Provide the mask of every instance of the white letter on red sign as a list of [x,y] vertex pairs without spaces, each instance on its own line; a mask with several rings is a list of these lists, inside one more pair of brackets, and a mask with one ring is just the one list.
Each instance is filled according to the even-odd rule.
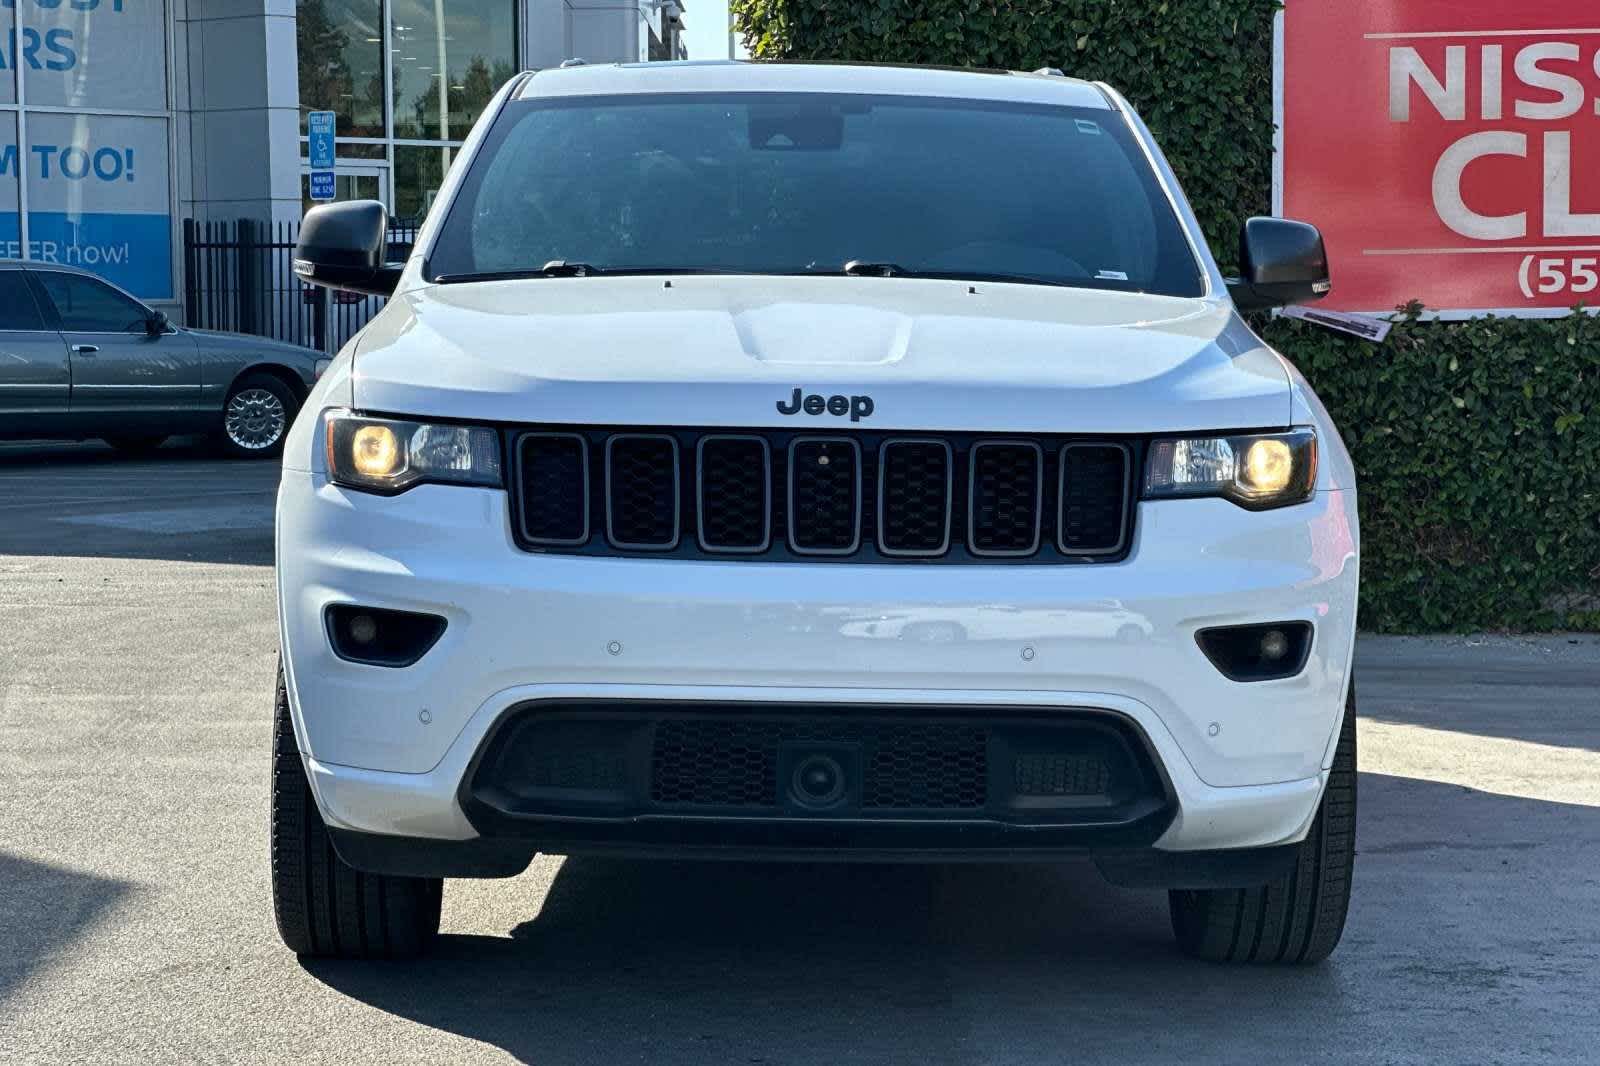
[[1502,98],[1502,78],[1503,50],[1501,45],[1489,45],[1482,48],[1481,99],[1481,116],[1483,120],[1498,121],[1503,117]]
[[1544,232],[1547,237],[1587,237],[1600,236],[1600,214],[1572,214],[1571,207],[1572,169],[1571,154],[1571,134],[1567,132],[1547,132],[1544,139]]
[[1443,118],[1450,121],[1465,121],[1467,107],[1466,46],[1451,46],[1446,49],[1446,67],[1444,83],[1439,81],[1413,47],[1393,47],[1390,52],[1390,119],[1396,122],[1409,122],[1411,117],[1411,83],[1416,84]]
[[1557,121],[1576,115],[1582,108],[1585,101],[1584,85],[1575,77],[1545,70],[1538,65],[1542,60],[1580,61],[1581,55],[1578,45],[1569,43],[1545,43],[1530,46],[1519,51],[1515,60],[1515,73],[1527,86],[1560,94],[1561,100],[1549,103],[1537,103],[1518,99],[1515,106],[1515,114],[1520,118],[1538,120]]
[[1446,150],[1435,169],[1432,183],[1434,204],[1441,221],[1458,234],[1476,240],[1500,240],[1521,238],[1527,236],[1527,213],[1523,212],[1502,216],[1487,216],[1476,213],[1465,204],[1461,190],[1462,178],[1467,167],[1476,160],[1487,156],[1502,155],[1526,158],[1528,145],[1526,135],[1510,132],[1485,132],[1465,137]]

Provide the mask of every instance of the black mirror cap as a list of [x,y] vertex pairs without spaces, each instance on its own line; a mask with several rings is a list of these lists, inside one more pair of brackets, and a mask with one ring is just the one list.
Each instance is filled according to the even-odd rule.
[[1230,292],[1240,311],[1254,311],[1313,302],[1326,296],[1331,290],[1330,272],[1324,240],[1318,228],[1308,223],[1273,217],[1255,217],[1246,221],[1241,232],[1240,258],[1243,278],[1229,280]]
[[152,310],[145,323],[147,334],[152,337],[162,335],[167,331],[169,324],[168,316],[160,310]]
[[319,205],[310,209],[303,219],[294,253],[294,272],[304,281],[325,287],[374,295],[391,295],[402,269],[385,261],[387,221],[387,210],[378,201],[358,200]]

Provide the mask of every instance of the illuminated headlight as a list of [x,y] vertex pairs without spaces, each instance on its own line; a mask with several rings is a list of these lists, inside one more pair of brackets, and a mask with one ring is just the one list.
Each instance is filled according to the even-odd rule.
[[1143,494],[1146,499],[1205,496],[1221,496],[1249,509],[1266,509],[1304,502],[1314,491],[1317,457],[1315,431],[1304,428],[1282,433],[1240,436],[1170,439],[1153,441],[1148,457]]
[[326,433],[328,468],[333,481],[344,486],[383,493],[395,493],[424,482],[503,487],[499,436],[493,429],[366,418],[342,414],[328,415]]

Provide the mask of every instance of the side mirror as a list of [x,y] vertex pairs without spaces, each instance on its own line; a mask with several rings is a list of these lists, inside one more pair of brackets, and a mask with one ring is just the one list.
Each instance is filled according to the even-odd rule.
[[324,204],[312,208],[304,215],[294,253],[293,266],[297,276],[310,283],[330,288],[382,296],[392,295],[403,267],[385,260],[387,212],[378,201],[363,200]]
[[166,333],[169,325],[169,320],[164,312],[153,309],[145,321],[146,334],[151,337],[157,337]]
[[1320,300],[1331,291],[1328,262],[1323,237],[1316,227],[1306,223],[1271,217],[1254,217],[1244,224],[1241,235],[1241,256],[1242,278],[1228,279],[1229,292],[1240,311],[1254,311],[1287,306]]

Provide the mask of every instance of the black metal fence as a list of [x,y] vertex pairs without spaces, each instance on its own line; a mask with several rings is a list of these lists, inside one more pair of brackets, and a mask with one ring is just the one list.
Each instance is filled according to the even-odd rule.
[[[383,307],[384,298],[328,290],[301,282],[292,270],[292,253],[300,224],[291,222],[270,223],[251,219],[200,222],[190,219],[183,226],[186,325],[198,328],[234,331],[274,338],[334,353]],[[390,257],[407,255],[415,230],[390,230]]]

